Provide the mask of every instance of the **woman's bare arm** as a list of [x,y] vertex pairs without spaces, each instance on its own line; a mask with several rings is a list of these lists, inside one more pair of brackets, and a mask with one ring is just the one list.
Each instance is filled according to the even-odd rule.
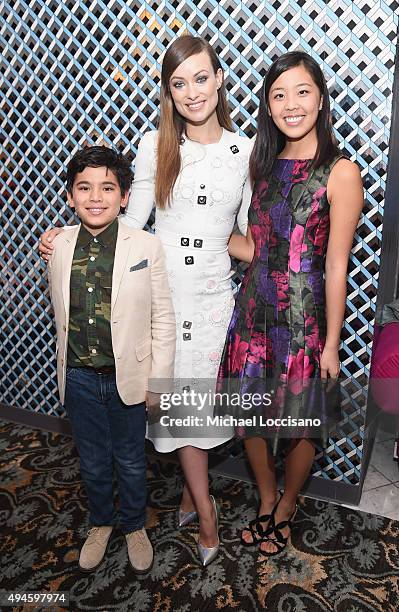
[[330,231],[326,258],[325,277],[327,332],[326,342],[321,361],[322,378],[326,378],[328,374],[335,378],[339,372],[339,366],[338,351],[342,326],[345,310],[348,262],[355,232],[363,206],[363,187],[360,172],[357,165],[343,158],[337,162],[332,171],[327,185],[327,196],[330,203]]
[[248,225],[246,237],[238,234],[232,234],[229,241],[228,246],[228,250],[230,255],[238,259],[249,263],[252,261],[254,253],[254,243],[252,237],[251,231]]

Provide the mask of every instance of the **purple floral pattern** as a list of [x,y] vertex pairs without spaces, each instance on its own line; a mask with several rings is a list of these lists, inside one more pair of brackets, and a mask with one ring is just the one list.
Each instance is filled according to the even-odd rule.
[[[250,386],[258,391],[270,388],[270,381],[274,381],[274,405],[262,408],[265,418],[277,414],[300,418],[310,415],[309,394],[305,397],[304,390],[312,379],[320,379],[320,356],[324,347],[326,332],[324,275],[324,265],[329,233],[329,204],[327,198],[327,182],[332,164],[312,171],[310,160],[276,160],[269,181],[264,180],[255,185],[249,215],[249,222],[255,245],[254,257],[243,279],[228,332],[219,372],[218,390],[233,389],[242,391]],[[239,435],[259,435],[251,428],[240,428]],[[258,381],[249,381],[255,375]]]

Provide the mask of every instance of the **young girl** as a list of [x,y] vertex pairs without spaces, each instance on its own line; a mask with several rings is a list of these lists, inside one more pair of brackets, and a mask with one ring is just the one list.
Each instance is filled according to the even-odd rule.
[[[271,392],[271,400],[260,409],[264,417],[302,417],[309,413],[309,394],[304,393],[313,379],[338,378],[340,368],[338,350],[345,307],[347,267],[354,234],[363,203],[362,183],[358,167],[340,154],[332,132],[328,90],[321,69],[310,56],[302,52],[291,52],[282,56],[272,64],[265,79],[258,116],[258,131],[250,162],[250,174],[254,189],[250,208],[247,237],[231,236],[229,253],[243,260],[251,262],[240,289],[229,328],[219,373],[219,390],[233,387],[241,391]],[[314,442],[302,431],[277,427],[272,431],[259,425],[239,429],[237,434],[245,438],[246,451],[259,488],[260,504],[258,517],[242,532],[242,542],[247,545],[258,543],[264,555],[276,555],[286,546],[295,512],[297,495],[309,474],[314,457]],[[285,490],[280,499],[277,490],[274,456],[285,450]]]
[[[219,59],[210,45],[201,38],[186,35],[174,41],[165,54],[162,67],[159,130],[145,134],[140,142],[135,162],[135,177],[124,222],[135,227],[143,228],[156,202],[155,230],[164,247],[176,318],[177,332],[175,379],[180,386],[195,390],[197,383],[215,381],[234,301],[231,286],[231,266],[227,246],[238,211],[238,225],[245,235],[251,188],[247,179],[251,141],[234,133],[227,105],[222,68]],[[180,527],[199,517],[200,531],[198,550],[201,561],[205,566],[216,557],[219,544],[215,500],[209,496],[207,450],[231,438],[234,432],[231,427],[192,430],[189,437],[176,437],[165,427],[148,430],[157,450],[167,452],[177,449],[186,479],[179,515]],[[40,251],[45,254],[51,247],[44,234]],[[205,422],[207,411],[203,408],[201,415]],[[194,406],[190,414],[199,414]],[[213,414],[213,406],[208,406],[209,412]]]

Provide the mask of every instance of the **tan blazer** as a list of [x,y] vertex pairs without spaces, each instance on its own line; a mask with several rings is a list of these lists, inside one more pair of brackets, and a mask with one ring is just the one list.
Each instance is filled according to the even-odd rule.
[[[167,277],[163,250],[159,240],[148,232],[131,228],[119,222],[112,281],[111,304],[111,329],[112,343],[115,360],[117,389],[123,402],[128,405],[144,402],[146,390],[162,392],[170,390],[173,376],[176,332],[174,314]],[[57,377],[61,402],[64,403],[65,392],[70,296],[70,275],[74,251],[80,225],[62,232],[56,237],[54,253],[48,266],[49,283],[57,330]]]

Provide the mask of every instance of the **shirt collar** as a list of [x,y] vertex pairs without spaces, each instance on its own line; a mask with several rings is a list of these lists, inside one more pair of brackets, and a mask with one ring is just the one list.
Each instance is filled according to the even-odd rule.
[[107,228],[100,233],[95,236],[90,233],[83,225],[81,225],[78,236],[77,240],[76,247],[84,249],[88,247],[94,239],[103,247],[108,248],[112,246],[115,243],[118,230],[118,221],[116,218]]

